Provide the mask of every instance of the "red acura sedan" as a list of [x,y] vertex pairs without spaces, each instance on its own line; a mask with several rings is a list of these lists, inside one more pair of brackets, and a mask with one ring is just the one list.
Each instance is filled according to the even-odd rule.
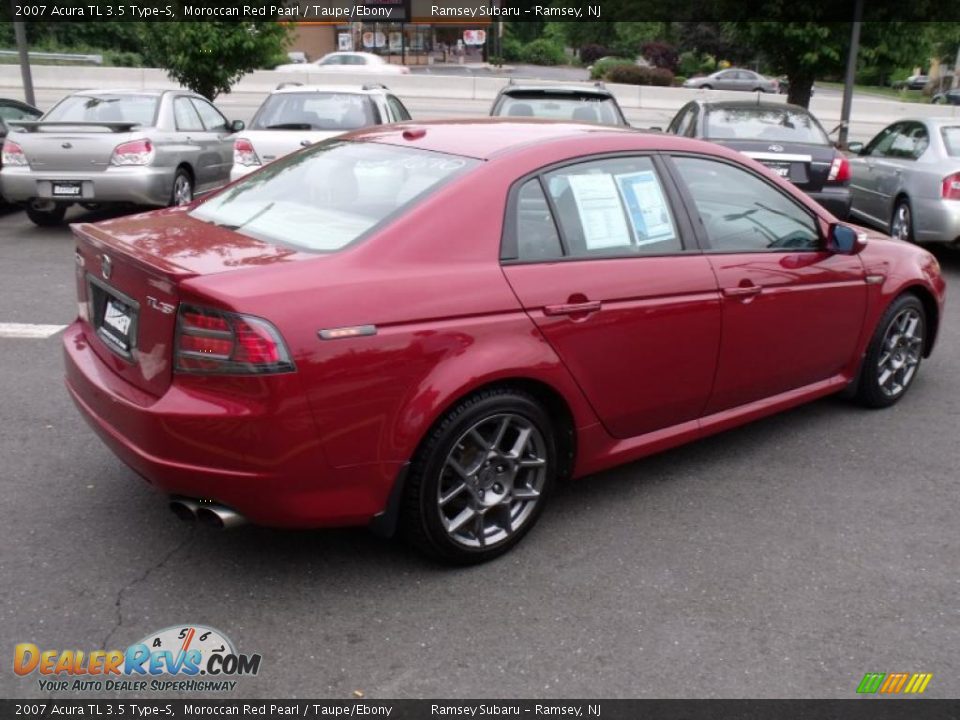
[[170,498],[177,514],[225,526],[243,522],[298,527],[368,524],[388,535],[398,528],[419,547],[455,563],[487,560],[514,545],[535,524],[558,479],[588,475],[843,390],[870,407],[890,406],[904,396],[933,345],[943,309],[945,285],[934,257],[918,247],[843,225],[787,182],[740,153],[696,140],[588,125],[486,120],[379,127],[324,142],[278,161],[193,205],[75,227],[79,318],[65,334],[66,383],[83,416],[122,460]]

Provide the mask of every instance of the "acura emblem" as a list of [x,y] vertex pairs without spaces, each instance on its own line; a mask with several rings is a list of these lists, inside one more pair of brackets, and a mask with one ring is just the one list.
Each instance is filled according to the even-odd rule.
[[783,146],[777,145],[778,144],[774,144],[769,146],[768,150],[772,151],[773,152],[783,152],[784,149]]
[[104,254],[101,259],[101,272],[104,279],[109,279],[111,275],[112,271],[112,263],[111,259],[108,255]]
[[61,146],[64,149],[68,149],[72,148],[72,144],[69,142],[63,142]]

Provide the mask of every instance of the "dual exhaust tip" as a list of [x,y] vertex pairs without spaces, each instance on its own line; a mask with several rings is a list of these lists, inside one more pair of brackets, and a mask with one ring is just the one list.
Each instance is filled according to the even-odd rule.
[[246,520],[242,515],[231,509],[217,504],[199,501],[194,499],[181,497],[175,497],[170,499],[169,508],[181,521],[192,522],[196,521],[207,526],[219,529],[228,529],[245,524]]

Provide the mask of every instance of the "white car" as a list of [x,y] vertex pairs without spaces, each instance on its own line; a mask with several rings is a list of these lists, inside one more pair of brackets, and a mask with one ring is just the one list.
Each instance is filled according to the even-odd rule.
[[405,74],[409,74],[410,70],[406,66],[389,63],[381,57],[371,53],[361,52],[332,52],[311,63],[296,63],[277,66],[275,70],[285,72],[321,72],[354,73]]
[[312,86],[296,84],[284,84],[268,95],[245,130],[237,136],[234,142],[234,161],[230,176],[231,182],[274,160],[307,146],[362,127],[406,121],[412,118],[400,100],[385,85],[374,83],[361,86],[351,85]]

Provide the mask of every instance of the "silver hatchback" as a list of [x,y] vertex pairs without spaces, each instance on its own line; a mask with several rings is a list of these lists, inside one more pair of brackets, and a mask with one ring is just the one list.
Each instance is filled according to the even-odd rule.
[[10,122],[11,130],[3,147],[0,189],[9,202],[25,203],[30,219],[38,225],[58,224],[71,204],[78,203],[88,207],[122,203],[157,206],[188,204],[195,194],[215,189],[228,181],[233,159],[233,133],[244,127],[242,122],[230,123],[214,105],[201,96],[185,91],[110,90],[77,92],[64,98],[38,121]]
[[889,125],[867,144],[850,143],[850,151],[856,154],[850,158],[851,177],[850,184],[853,216],[882,228],[894,236],[909,242],[957,242],[960,238],[960,118],[928,118],[902,120]]

